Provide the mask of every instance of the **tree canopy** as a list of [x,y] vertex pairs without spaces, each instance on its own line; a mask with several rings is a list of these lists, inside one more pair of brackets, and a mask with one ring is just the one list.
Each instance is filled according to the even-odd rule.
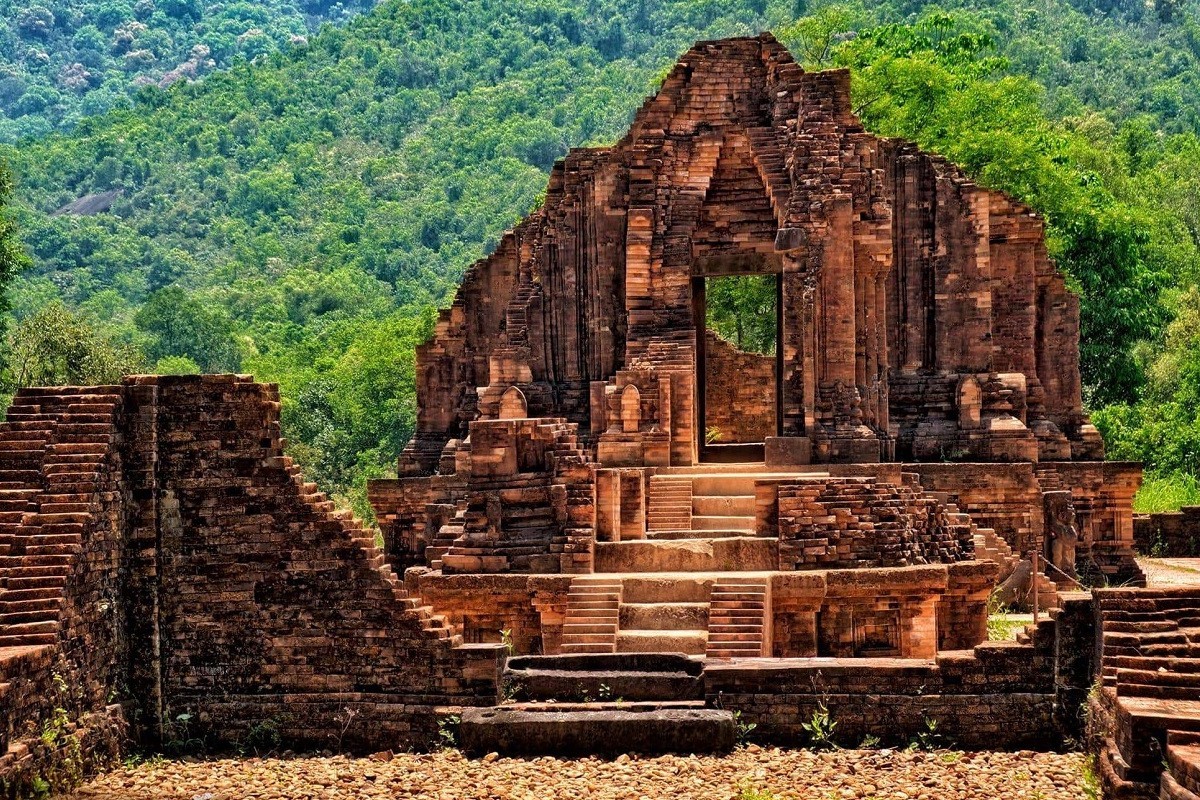
[[[613,142],[670,64],[697,39],[774,30],[808,67],[849,66],[856,109],[872,132],[909,138],[960,163],[981,183],[1009,192],[1046,216],[1051,250],[1083,299],[1085,397],[1116,455],[1142,458],[1165,480],[1197,473],[1197,342],[1188,312],[1195,307],[1200,237],[1200,18],[1195,0],[1143,4],[1090,0],[889,0],[868,6],[781,0],[476,0],[390,0],[339,27],[327,26],[305,40],[236,57],[198,80],[146,85],[99,116],[80,116],[72,129],[0,148],[16,176],[11,213],[33,266],[13,281],[10,320],[19,326],[50,309],[81,340],[112,352],[112,361],[165,372],[241,370],[282,385],[284,430],[304,468],[336,494],[361,502],[363,481],[390,470],[414,423],[413,352],[469,263],[492,250],[502,233],[538,202],[550,165],[570,147]],[[196,30],[218,31],[216,6],[197,0],[133,4]],[[68,58],[55,5],[23,18],[22,41],[40,41],[56,64]],[[70,46],[96,45],[126,23],[121,2],[88,8],[103,20],[74,19]],[[283,6],[221,6],[249,18]],[[306,3],[305,14],[333,16],[338,6]],[[291,29],[262,22],[271,36]],[[10,366],[4,376],[10,387],[20,381]]]

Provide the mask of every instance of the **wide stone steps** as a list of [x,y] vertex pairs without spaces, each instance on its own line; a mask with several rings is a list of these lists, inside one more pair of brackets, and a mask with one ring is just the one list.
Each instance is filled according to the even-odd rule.
[[616,640],[616,653],[680,653],[690,655],[704,655],[707,645],[707,630],[618,630]]
[[596,543],[594,563],[597,573],[766,571],[779,568],[778,539],[743,535],[735,537],[659,539]]
[[1160,787],[1162,800],[1195,800],[1200,797],[1200,736],[1179,732],[1170,732],[1168,736],[1168,743],[1166,761],[1166,769],[1163,774]]
[[630,752],[648,755],[667,753],[690,754],[724,752],[731,750],[736,741],[736,723],[732,712],[707,708],[702,701],[628,702],[623,701],[588,703],[522,703],[486,708],[468,708],[463,710],[459,727],[459,744],[469,754],[480,755],[492,752],[515,756],[551,755],[558,757],[589,755],[613,756]]

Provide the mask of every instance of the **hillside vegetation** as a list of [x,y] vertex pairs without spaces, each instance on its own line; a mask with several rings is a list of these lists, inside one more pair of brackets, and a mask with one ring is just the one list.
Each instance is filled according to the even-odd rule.
[[303,41],[323,22],[341,22],[370,6],[373,0],[267,0],[228,2],[193,0],[0,0],[0,142],[72,127],[80,118],[127,105],[142,87],[165,86],[179,80],[192,80],[241,60],[250,60]]
[[[809,67],[844,65],[853,68],[855,101],[870,130],[910,138],[959,162],[981,181],[1026,199],[1049,220],[1052,250],[1084,299],[1086,397],[1118,457],[1145,458],[1161,477],[1156,503],[1187,500],[1188,475],[1200,474],[1200,257],[1200,143],[1200,23],[1194,2],[1071,5],[1061,0],[930,4],[895,2],[871,9],[756,0],[617,2],[613,0],[393,1],[291,49],[162,90],[143,89],[131,107],[80,121],[75,130],[0,150],[16,174],[13,213],[33,265],[14,284],[4,379],[9,387],[32,382],[103,380],[136,368],[166,372],[240,370],[282,384],[286,433],[304,467],[329,489],[360,502],[364,478],[387,471],[413,429],[413,350],[464,269],[538,201],[549,168],[570,146],[612,142],[665,70],[695,39],[774,30]],[[53,213],[84,197],[86,213]]]

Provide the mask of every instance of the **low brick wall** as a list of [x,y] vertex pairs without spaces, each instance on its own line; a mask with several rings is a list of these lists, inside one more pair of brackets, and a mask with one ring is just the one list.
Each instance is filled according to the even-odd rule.
[[1192,558],[1200,557],[1200,506],[1186,506],[1177,512],[1162,512],[1150,514],[1134,514],[1134,533],[1135,547],[1140,554],[1161,557]]
[[706,331],[705,348],[705,426],[720,432],[718,443],[761,442],[776,433],[775,382],[776,356],[742,351],[710,331]]
[[1051,747],[1062,745],[1064,736],[1078,736],[1083,728],[1085,703],[1093,672],[1094,618],[1091,597],[1086,593],[1065,593],[1062,612],[1053,620],[1043,618],[1028,644],[989,641],[970,650],[942,652],[931,660],[854,658],[755,660],[705,664],[706,698],[710,704],[741,713],[740,721],[755,725],[751,738],[782,745],[808,745],[813,740],[804,727],[823,703],[836,725],[833,738],[840,746],[855,747],[868,737],[877,737],[883,744],[904,745],[924,735],[930,743],[988,750]]
[[756,725],[751,737],[783,745],[808,745],[813,737],[803,727],[823,703],[836,725],[833,738],[840,746],[858,747],[867,737],[877,737],[883,744],[904,745],[922,735],[938,737],[936,743],[967,748],[1002,749],[1058,745],[1062,735],[1056,723],[1053,657],[1014,643],[989,643],[969,652],[944,654],[931,661],[888,659],[841,659],[710,664],[705,669],[707,701],[740,714],[742,722]]

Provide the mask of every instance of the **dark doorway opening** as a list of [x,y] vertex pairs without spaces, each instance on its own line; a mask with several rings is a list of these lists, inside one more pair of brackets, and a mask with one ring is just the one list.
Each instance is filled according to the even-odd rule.
[[779,434],[782,426],[781,387],[782,362],[781,339],[781,286],[778,274],[755,273],[693,278],[693,288],[697,333],[697,385],[698,448],[702,462],[750,462],[763,460],[765,438]]

